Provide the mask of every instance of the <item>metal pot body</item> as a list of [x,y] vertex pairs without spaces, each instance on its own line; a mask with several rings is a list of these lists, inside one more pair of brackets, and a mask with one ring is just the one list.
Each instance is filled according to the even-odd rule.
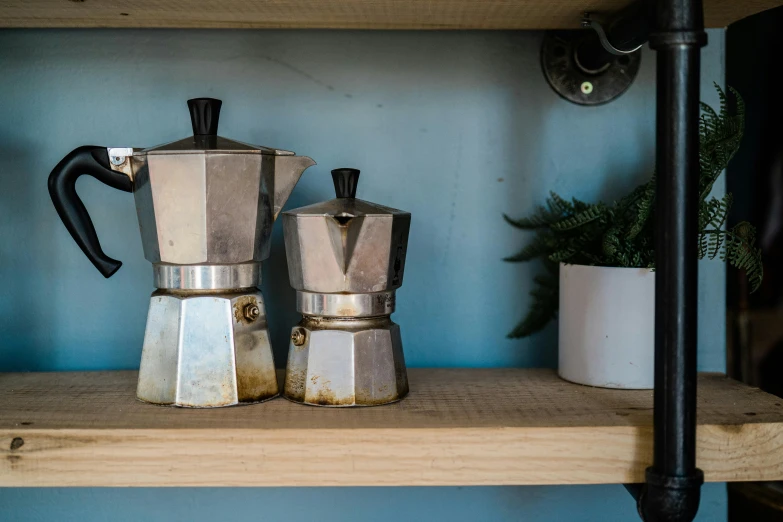
[[408,394],[408,383],[399,326],[386,316],[363,319],[340,319],[306,316],[293,330],[289,350],[284,393],[289,400],[310,405],[339,407],[383,405],[401,400]]
[[130,159],[134,164],[134,194],[145,257],[149,262],[183,265],[257,263],[268,257],[274,215],[271,192],[274,186],[275,166],[274,156],[257,153],[223,153],[205,152],[182,154],[152,154]]
[[200,408],[220,407],[259,402],[275,397],[279,391],[262,295],[256,288],[243,291],[210,294],[157,291],[151,297],[144,339],[137,391],[137,396],[140,400],[160,405]]
[[304,317],[292,331],[284,391],[286,397],[295,402],[323,406],[374,406],[399,401],[409,392],[399,326],[390,319],[396,304],[395,290],[402,285],[411,217],[409,213],[354,198],[360,171],[353,169],[332,170],[337,199],[285,212],[283,219],[290,283],[297,292],[297,309]]
[[333,200],[334,212],[312,213],[305,208],[283,213],[283,222],[290,283],[293,288],[299,291],[318,293],[373,293],[394,290],[402,285],[411,217],[409,213],[390,209],[389,213],[365,212],[361,200],[353,200],[347,210],[337,206],[346,200]]

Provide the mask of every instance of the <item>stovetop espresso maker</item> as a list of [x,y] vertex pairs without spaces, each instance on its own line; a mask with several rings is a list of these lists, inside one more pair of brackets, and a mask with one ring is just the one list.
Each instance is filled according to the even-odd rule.
[[411,217],[410,213],[355,198],[360,171],[354,169],[332,170],[336,199],[284,212],[283,220],[290,284],[296,291],[296,305],[303,318],[292,330],[284,392],[286,398],[296,402],[325,406],[368,406],[385,404],[402,399],[409,391],[399,326],[389,318],[395,310],[395,291],[402,285]]
[[259,290],[261,262],[269,256],[272,225],[305,169],[314,164],[313,160],[288,151],[240,143],[217,135],[221,100],[202,98],[188,101],[194,135],[175,142],[146,149],[87,146],[76,148],[55,167],[49,178],[49,192],[63,223],[91,262],[108,279],[122,264],[106,255],[101,248],[92,222],[74,187],[79,176],[87,174],[112,187],[134,194],[145,257],[153,263],[154,285],[158,290],[152,294],[145,333],[137,392],[138,399],[152,403],[188,407],[215,407],[262,401],[279,394],[262,295]]

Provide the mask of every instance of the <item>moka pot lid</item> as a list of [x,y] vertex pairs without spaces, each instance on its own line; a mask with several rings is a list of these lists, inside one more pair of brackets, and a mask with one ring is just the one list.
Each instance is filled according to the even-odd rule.
[[352,168],[339,168],[331,171],[337,198],[284,212],[284,214],[300,217],[313,216],[323,217],[327,216],[332,217],[339,222],[341,219],[346,221],[354,217],[374,217],[410,215],[408,212],[355,198],[360,171]]
[[187,101],[191,119],[193,135],[176,141],[135,151],[134,155],[177,154],[234,153],[259,154],[274,155],[294,155],[294,152],[285,150],[249,144],[217,135],[218,123],[222,101],[214,98],[196,98]]

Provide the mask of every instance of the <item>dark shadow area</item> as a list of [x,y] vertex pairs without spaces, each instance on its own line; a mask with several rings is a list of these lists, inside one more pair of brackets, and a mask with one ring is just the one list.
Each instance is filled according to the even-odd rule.
[[[749,295],[747,280],[735,271],[728,271],[728,349],[727,370],[729,375],[783,398],[783,381],[780,376],[783,371],[783,127],[779,124],[783,116],[783,100],[779,92],[779,64],[783,41],[783,8],[776,8],[735,23],[727,31],[727,84],[737,89],[744,98],[746,109],[745,134],[742,145],[729,166],[727,176],[728,189],[735,195],[728,227],[746,219],[757,226],[764,267],[764,280],[758,291]],[[729,522],[783,522],[783,482],[757,482],[728,484]]]
[[[262,270],[262,283],[261,288],[266,304],[269,330],[274,354],[276,367],[285,369],[290,339],[291,329],[300,321],[301,316],[296,310],[296,293],[289,284],[288,269],[284,241],[282,220],[279,216],[273,228],[270,258],[263,263]],[[321,197],[306,187],[299,186],[294,191],[282,211],[308,205],[321,201]],[[306,170],[303,176],[308,176],[311,172]]]
[[33,185],[21,181],[29,176],[29,165],[35,153],[33,145],[13,133],[11,122],[0,122],[0,199],[0,266],[0,285],[2,289],[0,301],[0,369],[28,368],[34,367],[37,360],[51,357],[51,345],[38,335],[42,317],[36,313],[30,313],[41,301],[41,296],[46,295],[41,281],[25,277],[31,266],[46,256],[45,252],[34,253],[27,246],[36,242],[37,231],[34,220],[28,218],[36,209]]

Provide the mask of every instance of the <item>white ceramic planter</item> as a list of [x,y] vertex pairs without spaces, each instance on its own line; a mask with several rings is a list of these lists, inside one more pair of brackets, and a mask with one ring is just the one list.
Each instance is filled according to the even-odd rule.
[[636,389],[652,389],[654,374],[654,335],[655,273],[648,269],[585,266],[560,264],[559,322],[559,374],[562,378],[576,383],[607,388]]

